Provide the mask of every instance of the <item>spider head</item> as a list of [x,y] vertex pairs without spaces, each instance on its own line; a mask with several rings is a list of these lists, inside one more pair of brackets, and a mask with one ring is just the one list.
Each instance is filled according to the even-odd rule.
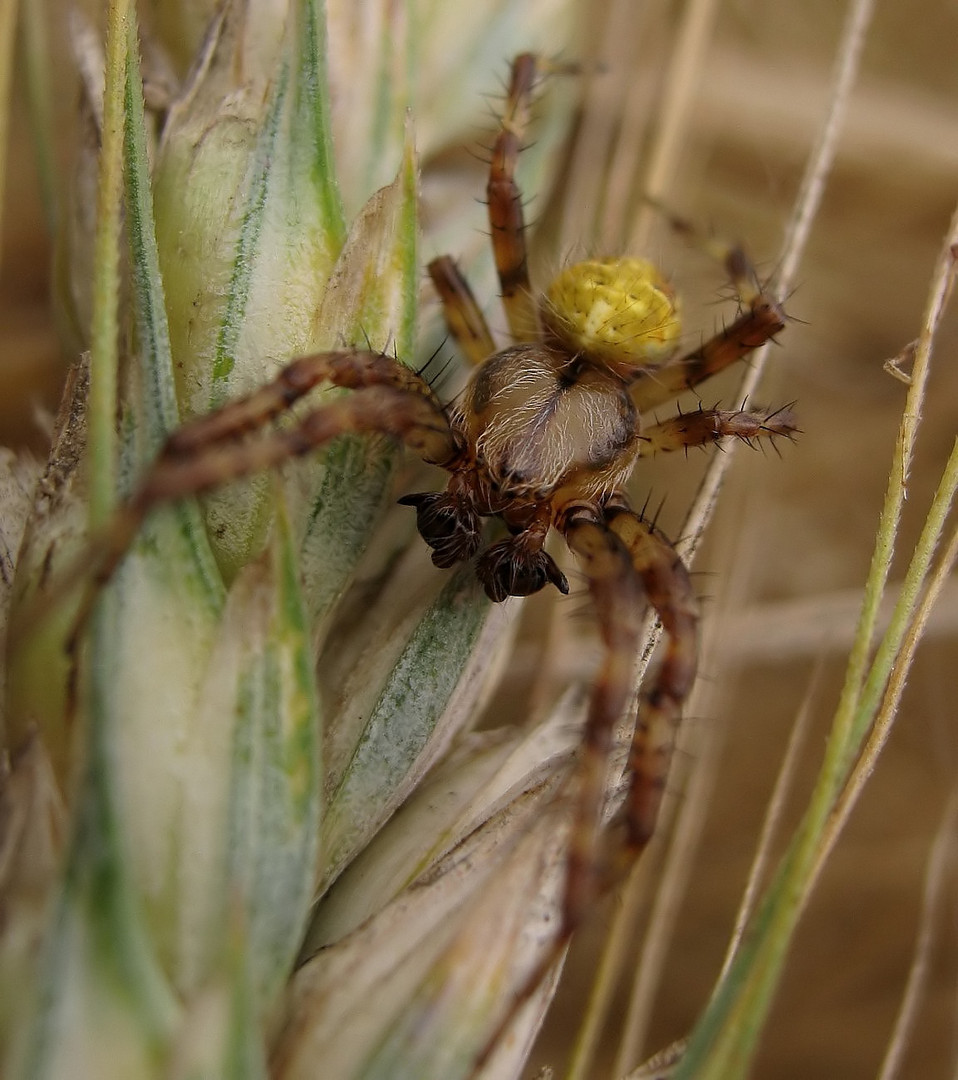
[[637,371],[664,363],[675,350],[681,328],[677,297],[656,267],[647,260],[629,257],[586,260],[569,266],[556,277],[541,298],[541,315],[544,327],[562,349],[598,366],[606,367],[625,380],[631,379]]

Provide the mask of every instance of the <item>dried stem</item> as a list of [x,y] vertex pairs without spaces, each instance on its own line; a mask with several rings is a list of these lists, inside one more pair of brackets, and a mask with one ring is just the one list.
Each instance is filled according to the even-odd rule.
[[[779,298],[787,297],[804,253],[810,230],[822,200],[827,177],[834,163],[851,93],[874,4],[873,0],[854,0],[848,15],[839,47],[827,114],[816,144],[811,153],[786,232],[779,264],[781,268],[776,280],[776,291]],[[734,457],[736,446],[730,446],[727,453],[713,457],[685,523],[683,533],[688,539],[687,555],[690,561],[697,549],[704,531],[714,511],[720,487]],[[738,391],[738,400],[752,398],[762,378],[769,351],[767,344],[753,356]]]
[[748,880],[740,904],[717,985],[722,984],[737,953],[759,898],[759,892],[771,862],[772,848],[788,797],[791,792],[813,714],[812,703],[823,665],[819,663],[791,730],[788,746],[777,775],[772,795],[766,808],[758,843],[750,868]]
[[954,858],[955,830],[958,823],[958,789],[954,789],[947,805],[934,841],[926,869],[919,931],[907,983],[891,1039],[886,1050],[878,1080],[893,1080],[900,1074],[900,1067],[912,1033],[931,967],[932,954],[944,902],[947,873]]
[[[667,190],[677,171],[699,85],[705,55],[710,45],[717,9],[716,0],[691,0],[685,10],[668,71],[659,120],[658,135],[651,149],[650,163],[645,178],[644,193],[653,198],[661,197]],[[643,250],[646,246],[649,227],[656,212],[649,204],[640,207],[629,241],[629,250]]]
[[16,35],[17,0],[0,0],[0,211],[4,204],[4,194],[6,189],[7,161],[13,65],[14,43]]
[[[945,519],[953,508],[958,488],[958,443],[955,444],[908,574],[915,579],[913,590],[903,589],[893,619],[872,669],[873,674],[883,687],[881,705],[862,751],[832,811],[823,834],[821,849],[813,873],[816,878],[834,846],[861,791],[874,769],[878,756],[888,739],[915,651],[933,607],[958,558],[958,527],[953,532],[948,545],[935,570],[929,575],[929,563],[942,531]],[[882,658],[883,652],[895,655],[889,674]],[[920,601],[909,603],[909,595],[914,597],[918,589],[922,589]],[[861,708],[869,709],[867,700]]]
[[107,21],[105,83],[97,197],[97,220],[94,244],[93,308],[91,332],[90,428],[90,525],[95,529],[108,521],[116,496],[116,404],[117,400],[120,269],[120,211],[123,181],[124,95],[126,81],[126,57],[130,34],[135,32],[135,15],[131,0],[115,0],[109,7]]

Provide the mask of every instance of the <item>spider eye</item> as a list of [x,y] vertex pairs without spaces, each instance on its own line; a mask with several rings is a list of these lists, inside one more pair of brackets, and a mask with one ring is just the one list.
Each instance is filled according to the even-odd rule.
[[543,296],[541,313],[544,324],[562,347],[595,363],[608,366],[627,379],[638,368],[658,365],[667,360],[675,348],[681,330],[677,298],[657,268],[649,260],[627,257],[589,260],[569,266],[556,277]]

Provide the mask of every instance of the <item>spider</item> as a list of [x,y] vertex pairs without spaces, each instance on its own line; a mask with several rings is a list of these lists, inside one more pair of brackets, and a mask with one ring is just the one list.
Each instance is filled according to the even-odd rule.
[[[268,385],[176,430],[126,509],[122,532],[127,542],[147,512],[161,502],[196,494],[318,448],[343,432],[386,433],[450,475],[444,491],[409,494],[399,501],[416,509],[418,530],[441,569],[475,558],[475,572],[492,601],[534,593],[550,584],[568,593],[568,581],[544,546],[551,530],[561,535],[585,573],[605,651],[589,701],[557,943],[568,942],[599,890],[598,825],[614,728],[629,706],[644,607],[651,604],[665,632],[664,658],[641,700],[628,762],[627,794],[620,814],[625,826],[615,865],[630,866],[653,834],[678,719],[696,672],[698,609],[688,572],[674,547],[655,526],[630,507],[624,487],[639,458],[734,437],[744,440],[790,435],[796,428],[789,411],[702,409],[644,426],[641,417],[752,352],[786,326],[782,307],[760,285],[742,249],[727,246],[720,254],[740,301],[736,320],[697,348],[681,355],[679,301],[653,264],[635,257],[592,259],[565,267],[541,294],[533,288],[528,273],[522,198],[514,176],[535,87],[551,65],[531,53],[513,60],[506,101],[492,152],[487,192],[492,241],[502,300],[513,343],[499,349],[467,281],[449,255],[428,265],[449,331],[473,369],[468,386],[446,407],[425,378],[386,353],[350,348],[295,359]],[[353,391],[315,409],[290,426],[247,439],[324,382]],[[482,550],[484,518],[499,518],[509,535]]]

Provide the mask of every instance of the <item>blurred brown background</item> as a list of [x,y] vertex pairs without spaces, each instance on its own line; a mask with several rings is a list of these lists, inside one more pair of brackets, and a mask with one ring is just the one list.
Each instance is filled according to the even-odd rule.
[[[764,813],[795,717],[809,693],[813,719],[785,819],[785,836],[796,821],[821,761],[824,734],[835,706],[869,561],[906,389],[882,368],[918,335],[930,277],[958,192],[958,6],[929,0],[912,5],[877,4],[836,163],[788,309],[794,320],[773,352],[760,400],[775,404],[795,400],[803,434],[780,454],[739,452],[706,545],[696,563],[709,621],[703,677],[686,721],[692,757],[702,752],[702,726],[717,726],[719,748],[703,832],[666,960],[646,1051],[651,1053],[686,1033],[704,1005],[720,967]],[[815,1077],[865,1078],[878,1075],[915,952],[926,862],[955,780],[958,761],[958,592],[953,581],[918,656],[892,738],[804,917],[754,1075],[779,1080]],[[822,118],[846,5],[742,2],[721,5],[674,188],[666,198],[690,217],[748,245],[764,273],[771,273],[809,148]],[[930,954],[930,973],[900,1077],[952,1078],[958,1069],[958,953],[956,868],[952,849]],[[893,578],[900,579],[958,430],[958,315],[950,312],[940,333]],[[701,472],[702,463],[659,460],[636,481],[656,501],[668,494],[660,522],[676,536]],[[715,271],[657,229],[653,254],[671,269],[694,310],[715,300]],[[550,1030],[558,1041],[572,1028],[582,1001],[569,989],[566,1014]],[[571,958],[575,976],[585,977],[593,958],[584,942]],[[592,946],[612,921],[614,901],[595,922]],[[707,405],[732,392],[733,382],[702,392]],[[679,777],[671,794],[683,802],[693,781]],[[705,305],[705,331],[721,316]]]
[[[948,0],[889,3],[877,6],[837,163],[788,310],[795,319],[775,351],[762,397],[773,404],[796,399],[803,435],[777,455],[740,452],[698,567],[717,646],[706,657],[701,691],[687,720],[695,756],[696,729],[709,724],[722,733],[713,796],[665,969],[648,1048],[654,1050],[687,1031],[704,1003],[718,970],[768,798],[795,716],[820,663],[811,701],[815,716],[786,820],[794,823],[820,760],[823,733],[839,691],[861,584],[866,573],[905,391],[881,366],[917,335],[931,269],[958,193],[958,6]],[[920,650],[894,735],[806,914],[754,1075],[778,1079],[876,1076],[915,952],[926,860],[954,781],[958,752],[955,680],[958,663],[958,589],[950,588]],[[822,116],[845,5],[830,2],[731,0],[720,7],[670,202],[689,216],[747,244],[765,273],[771,273],[805,158]],[[23,108],[14,111],[0,265],[0,443],[40,449],[44,440],[38,411],[54,409],[64,366],[49,307],[51,256]],[[938,920],[928,985],[901,1077],[954,1077],[958,1068],[958,947],[955,868],[952,863]],[[939,338],[897,561],[899,577],[958,429],[958,316],[950,313]],[[716,270],[657,227],[650,245],[687,297],[691,335],[715,323]],[[704,462],[658,461],[636,490],[668,495],[660,523],[676,534]],[[559,1002],[567,1010],[549,1030],[542,1060],[555,1057],[582,1003],[573,986]],[[570,962],[573,976],[590,969],[590,941],[584,941]],[[574,651],[560,633],[554,665],[561,670]],[[503,693],[515,697],[527,672],[519,663]],[[637,34],[631,75],[644,69],[643,39]],[[595,4],[596,35],[616,4]],[[591,929],[596,937],[612,917],[609,904]],[[580,619],[567,634],[586,632]],[[675,13],[664,4],[664,26]]]

